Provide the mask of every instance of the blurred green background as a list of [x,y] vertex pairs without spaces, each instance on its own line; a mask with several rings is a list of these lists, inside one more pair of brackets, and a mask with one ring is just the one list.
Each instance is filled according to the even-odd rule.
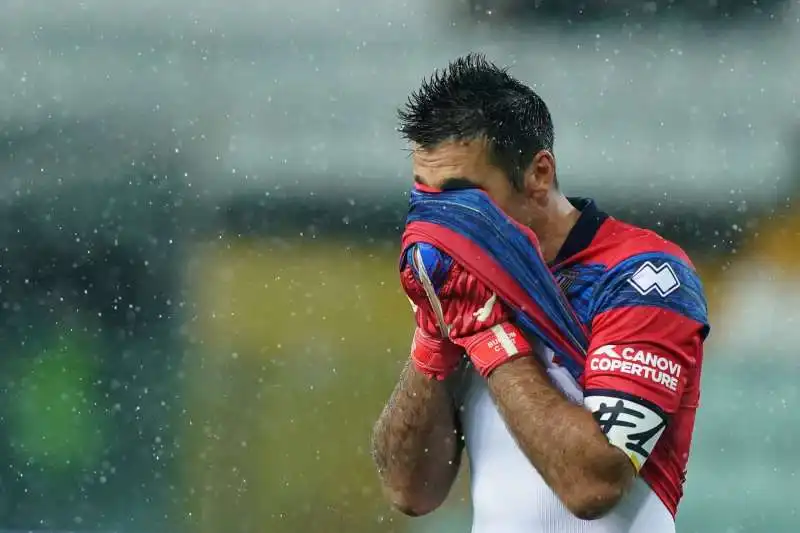
[[800,532],[798,420],[800,364],[800,216],[797,212],[800,36],[797,2],[613,2],[525,2],[513,0],[360,3],[313,0],[290,2],[150,0],[142,2],[54,0],[45,4],[9,2],[0,21],[0,385],[0,530],[116,531],[121,533],[468,532],[470,505],[463,475],[444,509],[411,521],[385,507],[369,455],[369,433],[408,354],[413,318],[397,283],[396,262],[409,182],[407,154],[394,129],[394,109],[431,69],[466,51],[480,50],[538,89],[555,118],[560,178],[568,194],[595,196],[601,207],[624,219],[658,230],[688,249],[699,268],[710,300],[712,335],[707,345],[702,401],[678,531],[691,533]]

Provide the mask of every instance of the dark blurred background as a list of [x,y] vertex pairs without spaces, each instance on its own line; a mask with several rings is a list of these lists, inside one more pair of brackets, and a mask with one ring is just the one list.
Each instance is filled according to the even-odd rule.
[[606,211],[658,231],[690,250],[707,286],[714,328],[708,346],[703,398],[679,527],[680,532],[800,532],[798,424],[800,361],[794,349],[800,339],[800,214],[792,207],[799,184],[800,5],[792,1],[640,1],[474,0],[379,2],[211,0],[70,1],[26,2],[4,1],[0,27],[0,447],[0,529],[125,532],[463,532],[469,529],[469,503],[463,478],[444,509],[411,522],[385,508],[368,455],[370,429],[408,352],[413,319],[397,283],[396,258],[410,179],[406,148],[394,129],[394,110],[430,71],[469,51],[482,51],[540,91],[555,115],[560,180],[570,194],[595,197]]

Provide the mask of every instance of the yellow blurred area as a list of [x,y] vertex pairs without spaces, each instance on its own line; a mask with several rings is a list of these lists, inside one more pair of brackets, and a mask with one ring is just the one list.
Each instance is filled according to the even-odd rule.
[[761,257],[777,265],[780,273],[788,277],[797,277],[797,265],[800,261],[800,213],[789,211],[763,221],[759,230],[753,237],[753,242],[748,251],[753,255]]
[[726,279],[731,266],[742,261],[750,261],[770,265],[770,273],[778,278],[774,281],[781,283],[796,283],[799,273],[796,265],[800,263],[800,214],[788,211],[760,220],[756,230],[750,231],[742,241],[742,247],[720,258],[710,259],[701,256],[694,261],[703,282],[709,305],[709,314],[712,325],[725,303],[725,298],[733,292]]
[[186,361],[188,419],[184,441],[191,448],[184,471],[192,493],[190,509],[201,532],[218,533],[237,523],[237,531],[338,531],[345,527],[364,532],[395,530],[380,519],[388,512],[380,496],[369,453],[369,432],[408,353],[412,323],[410,306],[398,289],[395,251],[348,248],[332,242],[274,246],[267,241],[241,241],[198,248],[190,263],[189,279],[198,312],[190,328],[198,348]]
[[[401,293],[397,282],[396,255],[382,250],[356,249],[332,242],[274,246],[264,242],[253,241],[201,248],[193,268],[193,278],[201,277],[199,292],[202,307],[212,311],[199,319],[199,326],[210,335],[208,341],[226,343],[234,337],[238,348],[263,352],[279,349],[285,344],[316,342],[339,344],[344,342],[348,348],[359,348],[352,354],[372,358],[368,351],[388,348],[384,341],[406,336],[401,330],[398,335],[398,319],[411,327],[412,319],[408,303]],[[375,338],[364,334],[365,330],[386,332],[386,337]],[[265,330],[280,332],[279,336],[265,343]]]

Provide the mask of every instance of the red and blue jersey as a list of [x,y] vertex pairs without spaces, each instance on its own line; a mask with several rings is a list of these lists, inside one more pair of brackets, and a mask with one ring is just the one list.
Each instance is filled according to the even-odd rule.
[[570,199],[581,214],[552,266],[552,270],[580,320],[589,332],[589,345],[582,381],[586,406],[590,409],[611,442],[627,453],[645,480],[674,515],[681,497],[697,407],[699,402],[704,340],[709,330],[706,301],[701,282],[690,260],[681,248],[653,232],[617,220],[600,211],[592,200]]

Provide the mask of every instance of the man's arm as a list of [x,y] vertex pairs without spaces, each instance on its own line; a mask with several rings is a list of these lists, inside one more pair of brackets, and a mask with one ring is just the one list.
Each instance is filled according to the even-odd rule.
[[613,508],[625,492],[636,472],[627,456],[609,443],[590,412],[579,405],[573,404],[554,388],[539,362],[533,356],[512,361],[497,368],[488,378],[489,387],[501,414],[520,447],[551,488],[571,512],[579,518],[589,520],[598,518]]
[[372,442],[372,453],[387,497],[398,510],[410,516],[421,516],[438,508],[445,500],[458,472],[463,445],[452,400],[443,382],[428,377],[417,371],[414,365],[409,362],[403,370],[399,381],[382,413],[374,427]]
[[[707,321],[702,287],[695,273],[684,263],[666,255],[653,265],[651,256],[627,260],[600,284],[603,296],[598,298],[591,329],[592,335],[584,376],[584,406],[575,405],[554,389],[542,367],[530,357],[511,362],[496,369],[488,378],[489,386],[501,413],[523,452],[572,513],[583,519],[600,518],[615,506],[651,453],[673,414],[680,409],[688,377],[700,363],[703,341],[707,332]],[[647,290],[635,285],[643,268],[659,269],[674,277],[671,290]],[[603,417],[611,416],[609,408],[626,412],[626,419],[615,423]],[[663,284],[671,282],[665,273],[658,281]]]
[[452,274],[452,260],[433,247],[419,243],[407,251],[405,264],[401,272],[401,283],[414,311],[416,326],[410,360],[402,371],[400,379],[373,430],[372,451],[386,496],[397,509],[407,515],[420,516],[435,510],[446,498],[458,472],[463,446],[454,403],[444,381],[463,362],[463,350],[442,336],[448,329],[447,323],[454,315],[443,315],[442,291]]

